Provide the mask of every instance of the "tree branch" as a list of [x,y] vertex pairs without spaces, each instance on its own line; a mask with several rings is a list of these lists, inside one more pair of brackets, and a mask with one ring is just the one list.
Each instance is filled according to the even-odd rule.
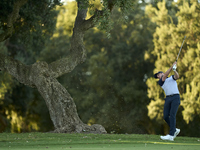
[[[51,76],[56,78],[66,73],[70,72],[79,64],[85,61],[86,57],[86,50],[83,43],[84,32],[91,28],[95,26],[94,19],[103,15],[103,11],[97,10],[96,9],[96,13],[90,18],[91,19],[85,20],[87,13],[88,8],[85,8],[86,4],[85,5],[82,1],[78,1],[78,11],[74,27],[71,42],[70,55],[65,58],[59,60],[51,63],[50,65],[49,63],[49,69]],[[110,3],[107,4],[111,5],[109,6],[111,12],[114,5],[111,0]],[[110,6],[113,5],[112,7]]]
[[88,8],[84,8],[86,7],[86,4],[81,1],[76,2],[78,3],[78,9],[77,16],[75,22],[74,28],[76,29],[80,26],[81,26],[82,23],[85,19],[87,14]]
[[[67,57],[53,62],[49,64],[49,69],[50,73],[53,78],[56,78],[63,75],[64,74],[71,72],[77,65],[84,61],[83,56],[82,58],[80,54],[72,53],[70,54],[72,55],[67,56]],[[77,48],[80,49],[81,52],[81,48]],[[77,56],[78,55],[80,56]]]
[[6,71],[18,80],[19,82],[32,87],[35,87],[33,83],[30,80],[30,78],[31,66],[28,66],[23,64],[17,60],[15,60],[10,57],[4,55],[0,53],[0,70],[2,71]]
[[81,27],[86,17],[88,8],[84,8],[86,4],[85,5],[82,1],[78,1],[78,11],[74,26],[73,33],[71,40],[71,44],[70,53],[67,57],[56,61],[49,64],[49,68],[51,75],[52,76],[56,78],[66,73],[70,72],[79,64],[85,61],[86,57],[86,50],[83,43],[84,31]]
[[11,14],[9,16],[8,14],[7,24],[7,28],[4,32],[0,34],[0,42],[4,41],[5,40],[10,37],[11,37],[12,33],[13,33],[14,29],[13,25],[19,16],[19,11],[22,6],[28,1],[26,0],[18,0],[14,2],[13,10]]

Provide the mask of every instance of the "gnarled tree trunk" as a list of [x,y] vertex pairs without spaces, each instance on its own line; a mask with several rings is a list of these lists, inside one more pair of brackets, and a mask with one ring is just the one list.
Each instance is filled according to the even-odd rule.
[[[94,16],[87,20],[85,20],[87,9],[78,9],[78,13],[76,19],[73,31],[73,34],[71,42],[71,48],[70,50],[71,54],[67,57],[48,64],[45,62],[37,62],[34,64],[29,66],[25,65],[18,61],[4,55],[0,53],[0,69],[3,71],[7,71],[13,76],[21,83],[38,89],[39,93],[41,94],[45,101],[49,110],[50,116],[55,128],[55,132],[75,132],[79,133],[83,132],[92,133],[107,133],[104,127],[96,124],[91,126],[83,123],[78,116],[76,106],[73,99],[64,87],[58,82],[56,78],[71,71],[79,64],[85,61],[86,57],[86,51],[83,42],[84,32],[94,26],[93,19],[102,13],[96,13]],[[20,7],[16,7],[13,11],[16,19],[17,16],[16,12],[19,12]],[[8,34],[6,32],[4,37],[2,32],[0,41],[3,41]],[[82,2],[77,2],[79,8],[82,4]],[[26,0],[19,0],[16,2],[26,2]],[[14,18],[11,22],[11,27],[15,20]]]
[[55,78],[51,76],[48,69],[48,65],[44,62],[40,62],[33,65],[32,66],[31,72],[30,76],[32,81],[34,83],[38,90],[45,100],[48,108],[49,110],[50,116],[55,128],[55,132],[75,132],[79,133],[83,132],[92,133],[106,133],[106,130],[100,125],[95,125],[89,126],[83,123],[78,116],[76,106],[73,100],[73,99],[67,91]]

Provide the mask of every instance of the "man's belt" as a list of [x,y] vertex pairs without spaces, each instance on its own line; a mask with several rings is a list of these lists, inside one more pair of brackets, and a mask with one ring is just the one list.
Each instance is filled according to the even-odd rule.
[[171,94],[173,95],[168,95],[165,97],[171,97],[176,95],[180,95],[178,94]]

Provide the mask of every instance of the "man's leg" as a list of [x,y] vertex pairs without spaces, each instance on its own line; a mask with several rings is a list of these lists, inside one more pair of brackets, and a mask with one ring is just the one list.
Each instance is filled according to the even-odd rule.
[[170,128],[170,116],[169,118],[170,114],[171,106],[171,102],[170,98],[165,98],[164,111],[163,113],[164,117],[163,115],[164,119],[169,126]]
[[[167,97],[166,99],[165,97],[164,111],[164,119],[167,123],[169,126],[169,128],[171,123],[170,120],[171,122],[170,117],[171,103],[171,99],[172,101],[171,97]],[[160,136],[161,139],[164,140],[174,141],[174,136],[168,135],[164,136]]]
[[173,95],[173,99],[171,103],[170,118],[170,131],[169,135],[175,136],[174,135],[174,134],[176,130],[176,116],[178,109],[178,108],[180,104],[180,96],[178,95],[174,96]]

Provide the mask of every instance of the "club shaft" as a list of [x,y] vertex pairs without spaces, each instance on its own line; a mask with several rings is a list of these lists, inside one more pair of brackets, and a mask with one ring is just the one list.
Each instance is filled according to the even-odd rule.
[[185,36],[181,46],[176,60],[177,61],[179,57],[180,53],[182,49],[182,47],[186,38],[186,36]]

